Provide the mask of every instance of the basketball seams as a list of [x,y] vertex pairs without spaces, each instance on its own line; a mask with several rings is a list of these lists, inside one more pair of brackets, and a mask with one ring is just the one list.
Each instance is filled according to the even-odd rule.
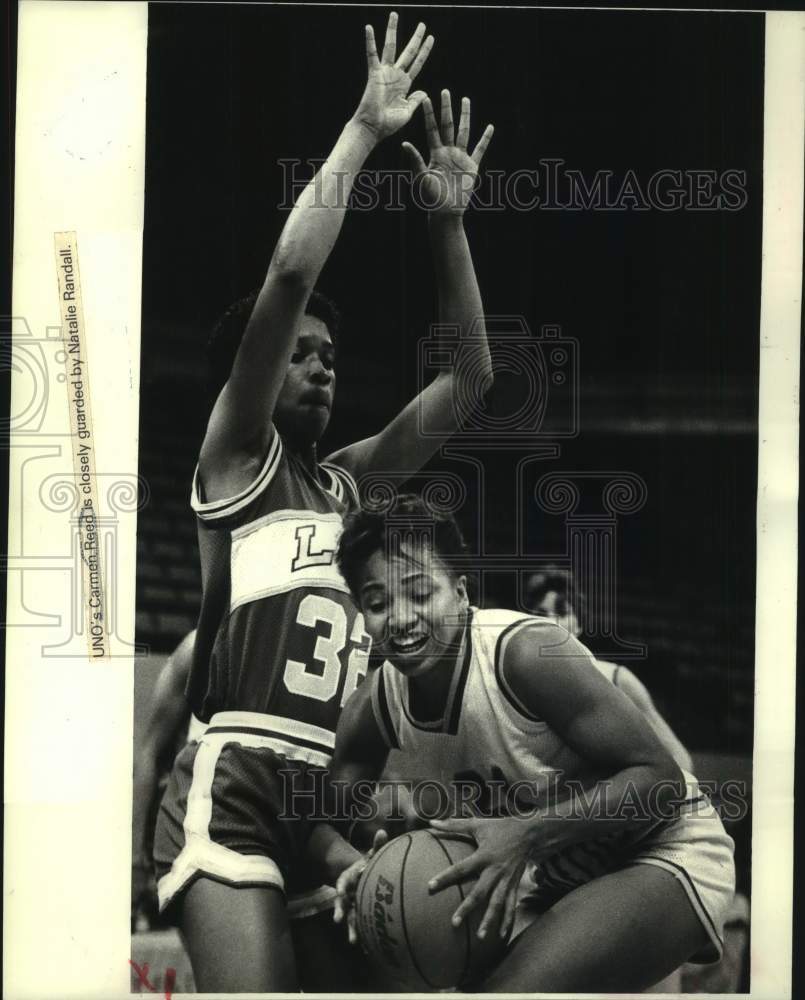
[[[363,903],[369,882],[369,875],[382,853],[382,850],[376,853],[370,860],[361,875],[360,897],[356,901],[356,912],[358,915],[364,912],[363,907]],[[357,921],[359,932],[360,930],[360,918]],[[364,946],[364,951],[367,949]]]
[[[472,838],[464,836],[443,836],[432,830],[421,830],[413,833],[409,831],[385,845],[367,864],[356,899],[359,933],[366,953],[380,974],[408,990],[438,991],[453,986],[459,989],[480,971],[480,964],[487,965],[487,948],[474,955],[473,921],[463,920],[463,933],[447,923],[434,940],[427,923],[423,926],[421,918],[430,909],[432,918],[439,914],[439,926],[468,897],[463,885],[456,884],[457,900],[446,890],[439,902],[429,902],[425,876],[443,870],[439,857],[452,867],[464,853],[463,842],[468,849],[477,848]],[[398,892],[396,908],[392,906],[398,920],[397,941],[391,938],[392,955],[386,954],[380,945],[374,920],[366,912],[371,908],[378,877],[373,874],[376,867],[396,884]],[[450,960],[446,969],[439,957],[441,946],[449,947]],[[407,884],[409,860],[413,865],[411,886]],[[449,847],[454,843],[459,852],[454,858]],[[462,939],[464,944],[464,956],[460,958],[458,952]],[[387,852],[393,843],[398,847],[390,856]],[[388,962],[400,970],[394,976]],[[428,846],[430,841],[435,841],[438,849]],[[399,967],[395,955],[403,962]],[[407,920],[410,916],[412,923],[409,928]]]
[[399,881],[400,901],[400,917],[407,951],[422,981],[431,989],[440,989],[436,985],[432,983],[422,970],[410,942],[405,914],[405,870],[408,857],[412,844],[412,838],[410,833],[406,835],[408,839],[408,843],[401,863]]
[[[469,921],[465,919],[464,923],[465,937],[465,955],[463,972],[457,984],[459,985],[464,982],[469,972],[469,968],[471,960],[471,932]],[[440,838],[435,835],[431,830],[428,830],[429,835],[438,845],[445,855],[450,865],[453,866],[453,860]],[[462,903],[465,898],[464,890],[460,884],[456,882],[455,887],[458,890]]]

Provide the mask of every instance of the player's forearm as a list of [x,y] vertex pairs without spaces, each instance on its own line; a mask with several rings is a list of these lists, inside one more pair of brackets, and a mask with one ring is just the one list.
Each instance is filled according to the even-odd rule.
[[660,819],[673,817],[674,808],[684,791],[684,782],[676,764],[669,757],[666,761],[630,767],[585,789],[570,782],[568,797],[539,812],[530,820],[532,839],[539,855],[544,857],[577,843],[593,840],[609,834],[652,825]]
[[457,327],[461,337],[473,336],[464,343],[461,367],[452,373],[454,378],[471,377],[474,385],[482,384],[487,389],[492,379],[492,365],[487,341],[482,299],[461,214],[432,213],[429,219],[429,232],[437,286],[439,319],[441,324]]
[[361,852],[351,845],[345,837],[329,823],[319,823],[314,827],[307,845],[308,857],[317,867],[325,884],[334,885],[343,871],[363,856]]
[[286,223],[274,252],[270,269],[275,275],[298,281],[308,287],[313,287],[336,242],[342,225],[353,184],[366,159],[377,143],[374,133],[355,119],[349,119],[328,158],[314,177],[301,193]]

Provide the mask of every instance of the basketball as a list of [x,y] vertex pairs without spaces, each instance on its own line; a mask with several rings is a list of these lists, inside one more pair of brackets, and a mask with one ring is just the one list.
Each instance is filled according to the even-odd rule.
[[475,843],[471,839],[429,830],[420,830],[405,834],[387,843],[371,860],[361,876],[356,895],[356,920],[359,939],[377,978],[377,986],[392,991],[428,991],[454,988],[473,980],[499,958],[507,943],[499,937],[497,925],[490,928],[485,939],[479,939],[476,933],[486,909],[485,903],[479,904],[456,929],[450,919],[474,883],[472,879],[432,894],[428,890],[429,879],[475,852]]

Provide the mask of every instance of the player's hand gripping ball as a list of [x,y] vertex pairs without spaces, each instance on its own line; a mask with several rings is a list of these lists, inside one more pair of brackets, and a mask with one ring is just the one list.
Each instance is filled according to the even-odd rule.
[[475,882],[474,878],[434,893],[429,893],[428,884],[431,878],[475,852],[476,846],[472,839],[426,829],[402,835],[382,847],[368,863],[358,883],[355,903],[359,941],[371,964],[377,988],[392,991],[430,991],[459,987],[477,980],[482,973],[493,966],[507,946],[495,927],[481,940],[476,933],[484,913],[484,907],[474,909],[459,927],[452,926],[451,917]]

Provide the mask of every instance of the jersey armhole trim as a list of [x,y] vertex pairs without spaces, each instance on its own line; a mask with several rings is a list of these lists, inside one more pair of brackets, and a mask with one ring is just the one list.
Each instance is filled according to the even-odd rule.
[[400,749],[399,742],[392,720],[385,687],[385,680],[383,674],[383,665],[375,671],[375,680],[372,690],[372,702],[375,718],[385,743],[391,749]]
[[446,718],[446,732],[453,735],[457,735],[466,684],[469,676],[473,650],[472,637],[473,608],[469,608],[464,629],[463,641],[465,645],[462,664],[456,685],[450,696],[451,700]]
[[[340,498],[348,507],[360,507],[358,488],[355,480],[351,473],[341,466],[329,461],[325,461],[319,464],[330,473],[335,480],[340,482],[345,495]],[[351,498],[351,502],[347,502],[347,493]]]
[[254,500],[268,487],[276,472],[283,454],[283,448],[279,433],[274,429],[273,437],[261,470],[251,484],[233,497],[220,500],[206,502],[201,500],[198,464],[194,473],[191,495],[191,506],[201,521],[213,521],[222,519],[236,513]]
[[515,634],[530,623],[532,619],[526,618],[513,623],[506,628],[499,636],[496,645],[494,655],[494,669],[499,688],[501,692],[512,707],[522,716],[530,722],[536,724],[546,725],[545,720],[535,715],[526,708],[514,692],[506,679],[503,669],[503,663],[507,646]]

